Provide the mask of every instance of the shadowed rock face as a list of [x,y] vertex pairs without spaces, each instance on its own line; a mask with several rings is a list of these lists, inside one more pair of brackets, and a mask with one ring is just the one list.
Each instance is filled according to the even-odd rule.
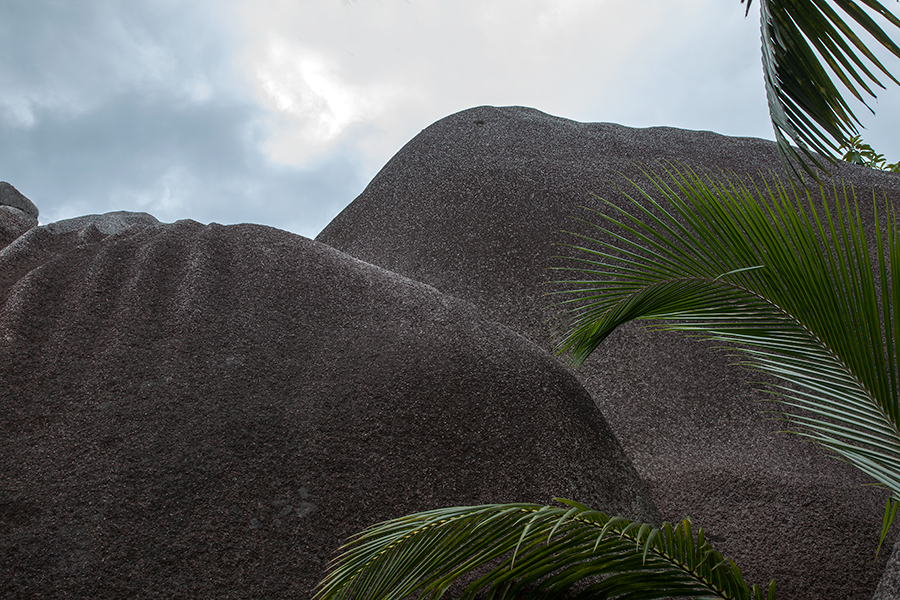
[[36,220],[39,215],[39,211],[32,201],[27,198],[12,185],[10,183],[0,181],[0,206],[9,206],[17,209]]
[[38,220],[28,215],[19,209],[9,206],[0,205],[0,248],[6,246],[28,230],[38,225]]
[[374,522],[438,506],[516,501],[548,502],[554,496],[572,497],[638,518],[657,520],[659,514],[589,395],[572,375],[530,341],[484,317],[470,304],[307,239],[262,226],[205,226],[189,221],[159,226],[143,217],[117,214],[107,235],[91,220],[79,228],[34,227],[0,253],[0,598],[307,598],[341,540]]
[[[781,172],[773,142],[668,128],[634,129],[607,123],[584,124],[553,117],[532,109],[481,107],[454,114],[435,123],[407,144],[381,171],[362,194],[324,229],[317,240],[478,305],[490,317],[550,349],[545,281],[556,277],[545,269],[566,264],[552,255],[568,252],[554,244],[573,240],[559,230],[590,231],[568,216],[588,217],[581,205],[607,210],[591,193],[625,206],[622,190],[643,177],[637,163],[660,169],[660,161],[677,161],[695,168],[724,169],[758,178],[758,172]],[[886,497],[851,467],[827,457],[820,449],[780,431],[786,426],[764,412],[775,408],[747,384],[760,378],[730,365],[732,361],[703,342],[626,325],[605,342],[578,374],[644,479],[666,521],[689,516],[712,535],[718,549],[735,558],[751,581],[777,580],[780,598],[870,598],[888,554],[873,562]],[[872,231],[871,190],[900,200],[900,176],[841,163],[833,174],[852,183],[860,195],[864,220]]]
[[38,225],[38,209],[31,201],[10,184],[6,182],[0,182],[0,248],[5,246],[30,229]]

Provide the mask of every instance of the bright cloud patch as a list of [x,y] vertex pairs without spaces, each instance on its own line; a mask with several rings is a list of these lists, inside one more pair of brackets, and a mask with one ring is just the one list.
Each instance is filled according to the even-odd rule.
[[340,76],[338,66],[334,61],[300,46],[277,39],[270,43],[262,61],[255,68],[256,83],[267,108],[273,112],[267,149],[274,160],[284,163],[302,163],[326,151],[346,134],[353,125],[370,119],[382,111],[385,104],[394,95],[388,86],[369,86],[348,84]]
[[21,127],[28,128],[35,124],[35,117],[30,100],[14,94],[0,96],[0,122],[15,127]]
[[263,90],[277,110],[289,113],[306,122],[312,135],[325,140],[335,137],[362,112],[352,90],[335,76],[323,59],[296,47],[290,48],[282,41],[276,41],[271,44],[266,62],[258,68],[256,73]]

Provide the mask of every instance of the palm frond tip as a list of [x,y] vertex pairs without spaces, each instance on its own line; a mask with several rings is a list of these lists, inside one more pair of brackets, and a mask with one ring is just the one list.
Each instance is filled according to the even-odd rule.
[[583,239],[578,243],[588,251],[574,266],[585,274],[573,289],[561,291],[568,320],[557,350],[577,366],[618,326],[633,319],[655,319],[664,329],[685,331],[723,341],[744,354],[746,364],[783,381],[777,397],[806,413],[787,415],[805,435],[845,458],[900,497],[900,430],[898,348],[900,337],[900,247],[893,208],[874,202],[875,239],[872,243],[852,189],[820,189],[820,198],[772,180],[748,188],[735,178],[702,178],[694,171],[672,169],[662,176],[648,172],[647,183],[622,208],[610,205],[608,213],[599,213],[592,246]]
[[[825,170],[821,156],[833,162],[841,149],[858,133],[860,122],[846,101],[838,85],[870,110],[866,98],[876,98],[873,88],[885,88],[879,76],[900,84],[856,33],[863,30],[868,38],[900,59],[900,48],[878,23],[877,18],[890,26],[900,28],[900,20],[877,0],[827,2],[823,0],[759,0],[764,80],[771,118],[780,157],[796,175],[795,165],[799,165],[814,178],[818,177],[811,166]],[[753,0],[747,0],[748,13]]]
[[[605,514],[568,500],[559,500],[563,507],[528,504],[506,504],[446,508],[415,514],[376,525],[351,538],[317,590],[315,600],[360,599],[399,599],[412,595],[438,599],[452,584],[470,577],[461,598],[473,598],[480,592],[491,598],[550,598],[579,586],[586,595],[633,600],[681,597],[712,598],[734,598],[762,600],[764,592],[757,586],[748,586],[736,566],[706,543],[702,529],[695,533],[689,520],[658,528]],[[774,583],[770,583],[767,596],[774,599]]]

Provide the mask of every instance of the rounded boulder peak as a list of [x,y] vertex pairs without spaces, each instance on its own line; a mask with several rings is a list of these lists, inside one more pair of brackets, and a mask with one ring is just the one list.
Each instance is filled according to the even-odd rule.
[[87,215],[58,221],[45,226],[49,232],[59,235],[94,227],[101,233],[105,235],[111,235],[136,226],[141,227],[153,227],[162,225],[157,219],[146,212],[116,211],[108,213]]
[[38,209],[32,202],[8,182],[0,182],[0,249],[3,249],[23,234],[38,225]]
[[[513,329],[549,351],[554,334],[546,320],[559,310],[545,294],[558,288],[547,285],[573,264],[557,257],[575,240],[567,231],[594,238],[597,232],[577,219],[601,219],[583,206],[612,217],[630,205],[626,194],[635,195],[629,179],[649,189],[643,169],[663,170],[674,163],[716,175],[733,172],[749,185],[763,185],[762,173],[784,175],[773,141],[664,127],[634,128],[612,123],[581,123],[525,107],[480,106],[438,120],[407,143],[374,178],[366,189],[315,238],[362,260],[418,280],[478,306],[482,314]],[[735,559],[750,580],[761,584],[774,577],[781,596],[801,600],[836,598],[869,600],[890,552],[873,561],[887,493],[858,471],[797,437],[783,433],[784,425],[769,414],[771,397],[756,391],[751,382],[760,381],[710,344],[678,334],[650,331],[630,323],[613,332],[577,373],[643,478],[665,520],[676,522],[687,515],[713,539],[718,550]],[[900,200],[900,175],[844,163],[830,166],[835,185],[850,183],[862,196]],[[862,217],[874,232],[872,202],[860,201]]]
[[0,206],[8,206],[19,210],[36,220],[39,218],[39,211],[35,204],[11,184],[4,181],[0,181]]
[[583,386],[555,360],[527,339],[482,315],[473,305],[309,239],[259,225],[202,225],[192,221],[128,227],[108,236],[93,219],[60,235],[42,226],[17,240],[14,251],[0,252],[0,526],[0,598],[309,598],[338,547],[347,537],[376,522],[435,507],[515,501],[549,502],[554,496],[576,497],[609,511],[657,522],[660,516],[636,472]]

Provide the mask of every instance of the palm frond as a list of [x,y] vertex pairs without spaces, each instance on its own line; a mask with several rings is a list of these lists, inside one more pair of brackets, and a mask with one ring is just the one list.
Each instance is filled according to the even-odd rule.
[[[468,577],[470,581],[460,597],[470,599],[483,592],[487,598],[556,598],[577,587],[581,597],[647,600],[678,597],[762,600],[765,593],[757,586],[748,586],[736,565],[714,550],[705,540],[702,529],[695,534],[688,519],[675,526],[666,523],[659,529],[600,512],[568,500],[559,500],[565,507],[544,506],[533,504],[503,504],[446,508],[414,514],[378,524],[356,535],[343,548],[318,588],[314,600],[397,600],[413,595],[426,598],[439,598],[453,584]],[[775,586],[771,581],[765,597],[774,600]]]
[[[900,48],[872,17],[866,8],[892,26],[900,28],[900,20],[877,0],[760,0],[760,11],[763,70],[770,115],[781,159],[795,171],[794,164],[800,164],[811,176],[815,174],[804,158],[820,169],[825,169],[815,152],[833,160],[843,145],[857,133],[860,122],[837,87],[838,83],[867,108],[866,97],[876,98],[873,87],[885,88],[878,76],[885,77],[896,84],[900,83],[855,33],[851,23],[900,59]],[[753,0],[747,0],[748,12]]]
[[750,190],[734,180],[703,180],[693,171],[672,169],[665,177],[648,173],[649,191],[637,186],[628,210],[612,205],[612,216],[601,214],[600,237],[578,236],[576,267],[581,276],[563,292],[567,330],[556,349],[577,366],[618,326],[633,319],[660,319],[660,329],[684,331],[727,342],[742,354],[747,365],[769,373],[785,383],[773,390],[781,401],[804,411],[787,415],[803,434],[841,456],[891,490],[894,498],[900,498],[900,375],[897,343],[900,338],[900,243],[891,206],[880,216],[876,202],[875,257],[870,256],[869,244],[853,191],[834,189],[817,204],[809,192],[785,188],[776,181]]

